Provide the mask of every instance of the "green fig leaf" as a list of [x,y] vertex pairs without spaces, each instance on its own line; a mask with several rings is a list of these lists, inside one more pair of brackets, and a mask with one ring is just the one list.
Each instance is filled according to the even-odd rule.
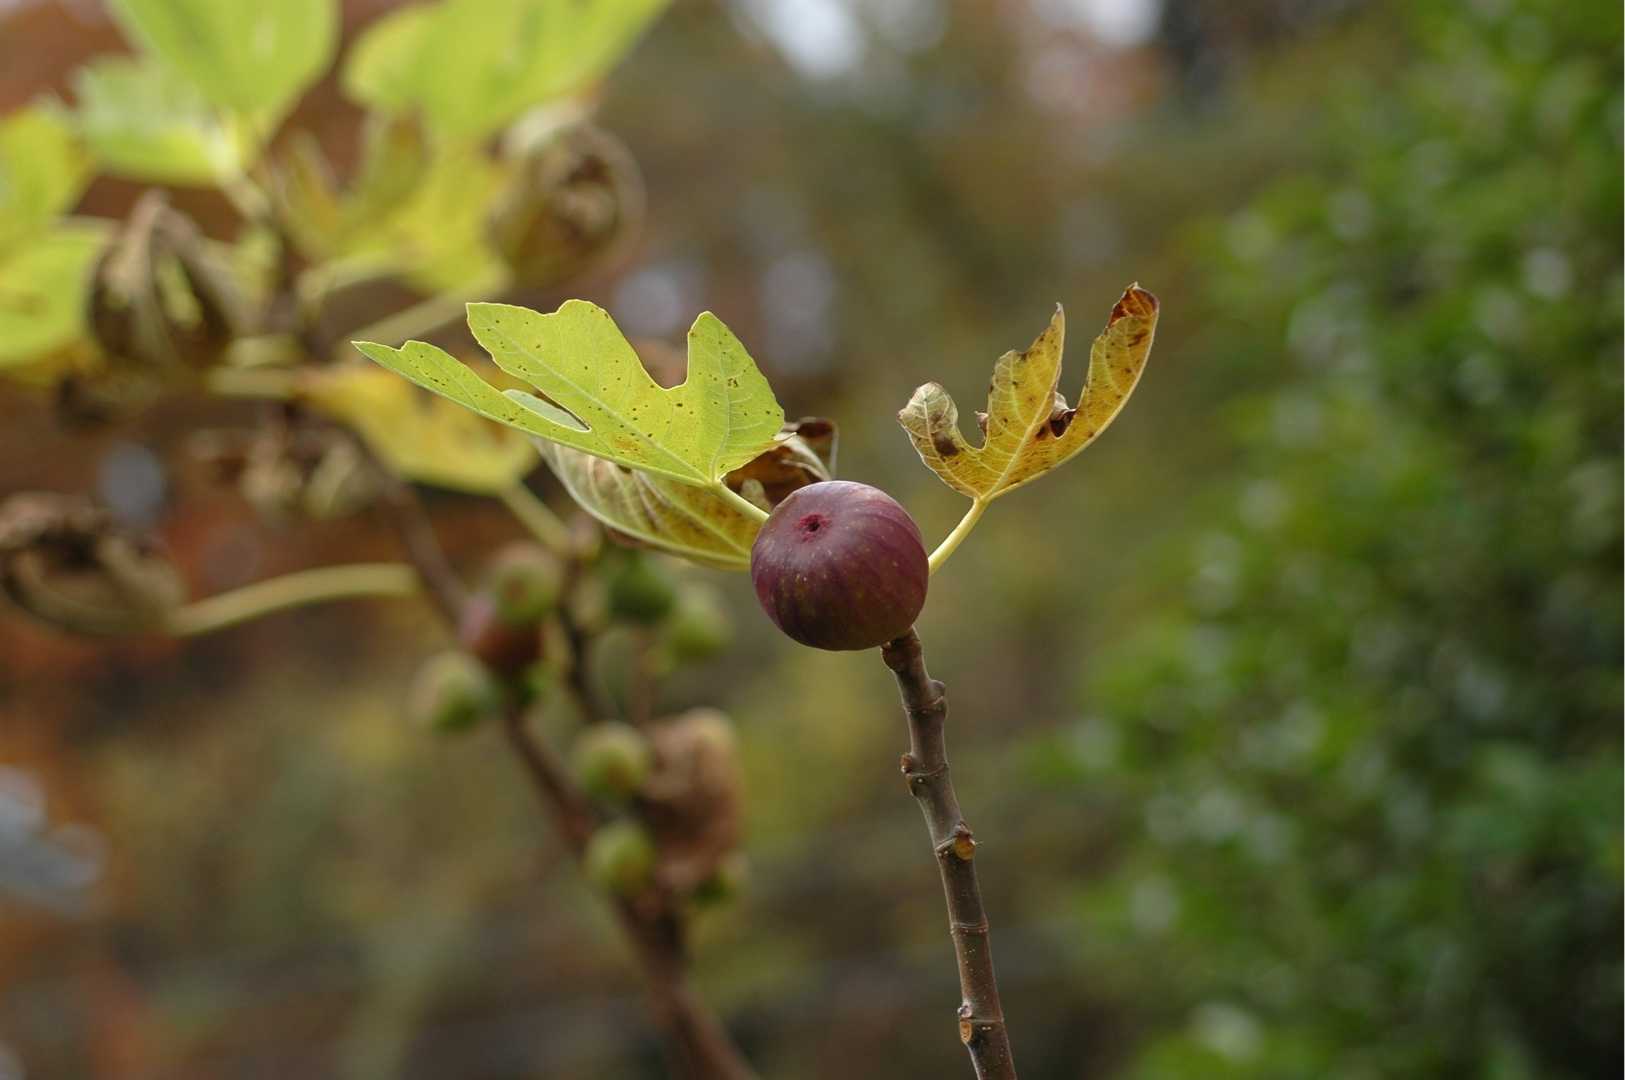
[[[751,548],[762,521],[714,489],[679,483],[664,477],[630,470],[611,462],[558,444],[536,440],[537,449],[577,504],[610,529],[641,545],[717,569],[748,571]],[[834,444],[834,425],[827,420],[807,419],[786,426],[772,446],[728,475],[725,482],[735,493],[755,487],[769,508],[798,487],[833,478],[829,463]]]
[[[291,141],[284,166],[279,170],[275,197],[286,221],[297,238],[301,250],[324,259],[353,254],[377,242],[369,236],[405,208],[424,183],[432,160],[421,126],[408,116],[371,114],[363,128],[360,165],[354,180],[347,190],[340,190],[318,141],[308,132],[298,132]],[[483,199],[469,199],[479,206]]]
[[403,376],[498,422],[616,463],[692,485],[720,487],[726,474],[772,447],[785,416],[769,385],[739,341],[712,313],[701,314],[689,332],[688,373],[684,382],[668,391],[655,382],[606,311],[590,303],[571,299],[550,315],[502,304],[469,304],[469,327],[504,372],[539,391],[499,390],[439,348],[417,341],[398,349],[372,343],[356,343],[363,354]]
[[110,230],[96,223],[64,223],[32,237],[28,243],[8,254],[0,255],[0,369],[30,364],[85,337],[87,330],[85,320],[86,297],[94,265],[109,239]]
[[921,385],[898,417],[924,463],[950,487],[983,504],[1047,473],[1080,452],[1112,422],[1137,384],[1150,353],[1158,315],[1158,299],[1132,284],[1113,308],[1107,324],[1093,344],[1087,376],[1076,407],[1070,407],[1058,390],[1064,340],[1064,316],[1059,307],[1049,326],[1027,350],[1007,352],[995,363],[986,413],[979,416],[984,434],[982,446],[971,446],[959,431],[957,405],[939,383]]
[[106,56],[81,68],[76,77],[77,119],[80,134],[101,166],[113,173],[135,179],[167,184],[211,186],[242,168],[246,143],[241,129],[210,106],[192,85],[151,61]]
[[65,116],[56,109],[38,105],[16,111],[0,120],[0,254],[16,246],[23,238],[46,225],[76,202],[89,178],[88,163]]
[[319,370],[303,376],[298,395],[314,409],[351,428],[363,438],[370,450],[402,477],[419,483],[476,494],[496,494],[520,481],[537,463],[537,452],[523,434],[488,421],[444,398],[426,394],[381,368],[359,363]]
[[[355,101],[379,111],[420,111],[433,129],[457,137],[480,138],[490,134],[533,107],[570,93],[608,71],[670,2],[661,0],[444,0],[437,4],[407,8],[380,19],[365,32],[350,53],[343,72],[344,89]],[[456,64],[444,63],[445,56],[456,56]]]
[[630,470],[615,463],[562,445],[537,439],[536,444],[542,456],[575,502],[607,527],[640,544],[714,569],[748,571],[751,547],[762,523],[712,489],[681,483],[660,475]]
[[252,4],[225,0],[112,0],[111,6],[117,19],[148,53],[195,88],[210,103],[242,114],[277,116],[328,67],[334,53],[339,29],[338,6],[331,0],[253,0]]

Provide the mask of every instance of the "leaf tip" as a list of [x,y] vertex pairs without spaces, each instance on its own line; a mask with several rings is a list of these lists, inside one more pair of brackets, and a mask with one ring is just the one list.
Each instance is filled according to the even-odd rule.
[[1112,309],[1108,325],[1126,317],[1153,317],[1159,312],[1160,302],[1155,295],[1139,286],[1137,281],[1126,287],[1121,297]]

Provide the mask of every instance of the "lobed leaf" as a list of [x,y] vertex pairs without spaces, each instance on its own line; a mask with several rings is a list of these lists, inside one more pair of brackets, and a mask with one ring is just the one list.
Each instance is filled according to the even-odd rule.
[[299,397],[317,410],[355,430],[378,457],[407,480],[478,494],[492,494],[512,486],[535,466],[537,456],[529,440],[519,433],[491,423],[445,399],[425,394],[381,368],[359,364],[315,371],[301,379]]
[[111,0],[112,11],[132,36],[159,62],[192,85],[209,103],[241,113],[279,115],[330,63],[338,38],[338,8],[331,0],[163,0]]
[[75,203],[89,178],[88,163],[75,138],[70,122],[57,109],[37,105],[14,112],[0,121],[0,254],[11,248],[28,235],[50,224],[53,219]]
[[500,391],[442,350],[418,341],[399,349],[372,343],[355,343],[364,355],[415,382],[498,422],[622,465],[697,486],[718,485],[727,474],[772,446],[785,416],[770,387],[742,345],[714,315],[702,313],[688,333],[688,375],[681,385],[665,390],[650,375],[606,311],[586,301],[569,300],[551,315],[502,304],[469,304],[469,328],[503,371],[540,392]]
[[1113,308],[1106,327],[1093,343],[1088,371],[1076,407],[1070,408],[1058,390],[1064,342],[1064,315],[1059,306],[1048,328],[1024,351],[1006,353],[995,363],[986,412],[978,415],[984,438],[981,446],[970,446],[959,430],[957,405],[941,384],[931,383],[919,387],[898,417],[924,463],[952,488],[979,502],[987,502],[1050,471],[1081,451],[1113,421],[1137,383],[1151,351],[1159,304],[1152,294],[1132,284]]
[[136,179],[168,184],[211,185],[242,167],[246,145],[241,131],[208,104],[193,86],[150,61],[108,56],[81,67],[75,79],[78,130],[101,165],[113,173]]
[[[476,139],[492,133],[528,109],[574,91],[611,67],[667,5],[670,0],[443,0],[437,4],[406,8],[384,17],[368,28],[351,52],[342,76],[346,92],[355,100],[377,111],[420,111],[434,129],[449,135]],[[456,64],[445,63],[446,56],[456,56]]]

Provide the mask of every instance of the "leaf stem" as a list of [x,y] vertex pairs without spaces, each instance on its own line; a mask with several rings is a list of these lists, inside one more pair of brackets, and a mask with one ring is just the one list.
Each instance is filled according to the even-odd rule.
[[207,371],[205,378],[207,389],[218,396],[281,400],[291,399],[296,393],[297,376],[286,369],[252,369],[221,367]]
[[395,563],[366,563],[313,569],[287,574],[188,604],[169,614],[163,629],[176,636],[192,636],[219,630],[276,612],[320,602],[363,597],[411,597],[419,591],[418,575],[411,567]]
[[764,522],[768,519],[769,513],[731,489],[725,482],[718,481],[712,486],[716,491],[743,513],[757,521]]
[[934,574],[970,533],[987,508],[989,502],[982,499],[973,499],[971,506],[959,522],[930,555],[928,561],[929,572]]
[[944,733],[947,708],[943,684],[931,678],[925,667],[920,638],[913,630],[882,647],[883,658],[899,686],[910,732],[910,750],[901,757],[901,769],[924,815],[946,896],[950,932],[958,964],[962,996],[958,1014],[959,1036],[970,1055],[977,1080],[1017,1080],[993,965],[988,920],[981,900],[974,861],[976,841],[961,812],[950,775]]
[[547,548],[560,556],[569,557],[573,550],[573,540],[568,526],[554,511],[523,483],[519,482],[501,490],[497,495],[512,514]]

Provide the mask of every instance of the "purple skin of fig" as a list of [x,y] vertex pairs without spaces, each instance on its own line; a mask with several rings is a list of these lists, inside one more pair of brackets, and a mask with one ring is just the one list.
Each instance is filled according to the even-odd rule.
[[765,612],[784,633],[802,644],[829,650],[859,650],[878,647],[908,632],[924,605],[929,577],[928,560],[917,525],[901,505],[875,487],[846,481],[826,481],[797,489],[777,506],[757,536],[752,549],[751,572],[757,596]]

